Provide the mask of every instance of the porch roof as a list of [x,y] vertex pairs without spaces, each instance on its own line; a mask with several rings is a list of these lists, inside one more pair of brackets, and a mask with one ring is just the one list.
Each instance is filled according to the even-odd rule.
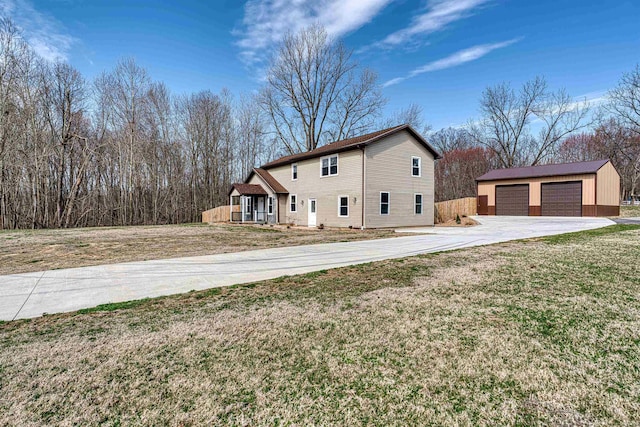
[[253,184],[233,183],[231,189],[229,193],[230,195],[234,189],[237,190],[240,195],[263,195],[265,196],[269,194],[266,191],[261,185],[257,184]]
[[[278,194],[289,194],[288,190],[281,184],[267,171],[261,168],[254,168],[252,173],[255,173],[260,176],[273,191]],[[251,174],[248,179],[250,180]]]

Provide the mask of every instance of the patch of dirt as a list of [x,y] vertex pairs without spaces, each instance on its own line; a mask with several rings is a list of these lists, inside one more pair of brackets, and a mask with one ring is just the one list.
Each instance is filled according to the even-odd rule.
[[461,220],[460,224],[457,223],[455,219],[450,220],[442,223],[438,223],[434,226],[441,227],[466,227],[478,225],[478,222],[468,217],[461,217],[460,220]]

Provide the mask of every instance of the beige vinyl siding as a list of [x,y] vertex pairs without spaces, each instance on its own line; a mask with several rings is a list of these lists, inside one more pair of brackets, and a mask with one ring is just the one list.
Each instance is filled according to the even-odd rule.
[[589,174],[585,175],[574,175],[520,179],[496,181],[488,181],[478,183],[478,195],[481,196],[485,195],[488,196],[488,206],[495,206],[495,185],[529,184],[529,206],[541,206],[541,183],[576,181],[582,181],[582,205],[595,205],[595,174]]
[[597,173],[597,204],[600,206],[620,206],[620,177],[611,162],[607,162]]
[[277,204],[278,208],[279,216],[280,217],[276,216],[276,221],[280,223],[287,223],[287,218],[286,211],[287,213],[289,199],[288,194],[279,194]]
[[[321,157],[296,162],[298,166],[298,180],[291,180],[291,164],[268,169],[271,175],[283,185],[292,194],[296,194],[298,199],[298,211],[294,213],[289,213],[288,196],[284,205],[286,209],[280,211],[280,222],[285,223],[291,223],[304,226],[308,224],[308,206],[310,197],[316,199],[317,207],[317,225],[322,224],[329,227],[360,227],[362,223],[362,154],[360,149],[338,153],[338,175],[321,177]],[[339,196],[349,196],[349,217],[338,217],[338,210]]]
[[[366,216],[365,227],[372,228],[407,226],[425,226],[434,224],[434,159],[432,154],[418,142],[408,132],[404,131],[395,134],[383,140],[366,147],[365,154]],[[390,192],[389,215],[380,215],[380,192]],[[421,157],[421,177],[412,176],[412,156]],[[415,214],[414,197],[416,193],[423,194],[423,214]]]

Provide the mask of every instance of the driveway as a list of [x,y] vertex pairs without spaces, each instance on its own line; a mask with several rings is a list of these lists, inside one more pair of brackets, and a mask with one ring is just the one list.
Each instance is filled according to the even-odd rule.
[[630,217],[626,218],[618,218],[614,219],[615,223],[621,224],[640,225],[640,217]]
[[244,283],[356,264],[461,248],[604,227],[614,223],[604,218],[492,217],[474,217],[481,225],[464,228],[440,228],[402,229],[397,232],[428,233],[387,239],[342,243],[334,243],[260,250],[226,254],[126,263],[0,276],[0,320],[36,317],[46,313],[67,312],[112,302],[119,302]]

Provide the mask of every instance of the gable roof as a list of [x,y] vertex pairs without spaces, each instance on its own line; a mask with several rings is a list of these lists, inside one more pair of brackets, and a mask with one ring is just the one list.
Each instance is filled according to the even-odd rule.
[[397,126],[358,136],[338,141],[333,142],[308,152],[285,156],[271,162],[264,164],[261,168],[266,169],[293,163],[299,161],[327,155],[358,148],[365,146],[402,131],[406,130],[438,160],[441,156],[427,141],[408,124],[403,124]]
[[254,168],[252,172],[249,176],[246,181],[250,179],[252,174],[255,173],[262,178],[271,189],[277,194],[289,194],[288,190],[283,186],[267,171],[261,168]]
[[476,181],[487,181],[513,179],[544,177],[549,176],[572,175],[591,174],[596,172],[610,160],[607,159],[594,161],[558,164],[553,164],[536,166],[502,169],[492,170],[476,179]]
[[261,185],[255,184],[249,184],[235,183],[230,187],[229,196],[235,188],[239,193],[241,195],[266,195],[268,194]]

